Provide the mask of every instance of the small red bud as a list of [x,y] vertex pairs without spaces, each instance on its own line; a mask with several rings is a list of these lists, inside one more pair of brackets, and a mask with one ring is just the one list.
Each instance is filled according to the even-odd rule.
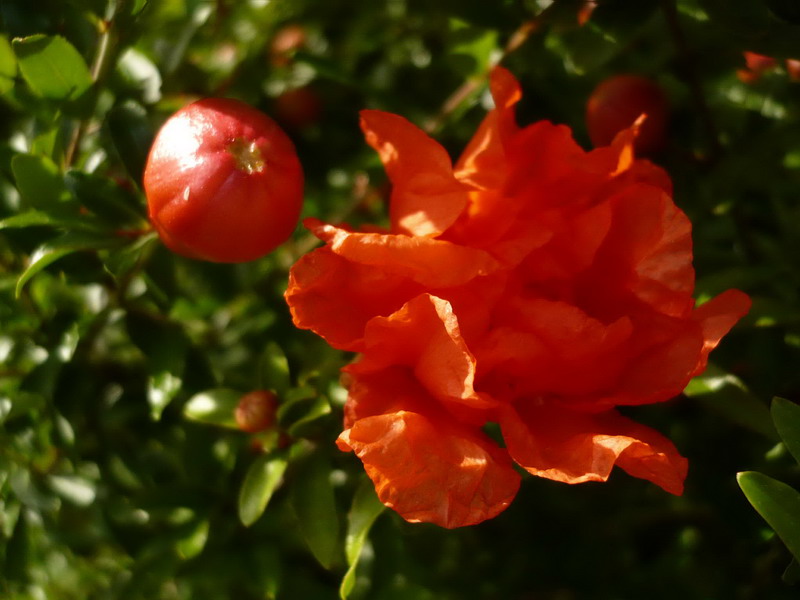
[[238,426],[242,431],[249,433],[256,433],[267,429],[273,426],[275,422],[278,403],[275,394],[266,390],[255,390],[242,396],[235,410],[235,419]]

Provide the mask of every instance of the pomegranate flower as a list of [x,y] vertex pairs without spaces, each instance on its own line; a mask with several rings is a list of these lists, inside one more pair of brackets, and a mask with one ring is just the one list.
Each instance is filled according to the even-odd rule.
[[[688,464],[667,438],[617,412],[617,406],[648,404],[673,398],[706,366],[708,354],[751,305],[744,293],[732,290],[695,307],[690,222],[672,200],[670,179],[657,165],[633,157],[635,127],[621,132],[610,146],[586,152],[575,143],[568,128],[542,121],[521,129],[515,123],[514,106],[522,96],[516,79],[499,66],[490,77],[495,103],[455,166],[439,144],[402,117],[378,111],[363,111],[361,124],[369,144],[378,152],[393,185],[389,229],[355,230],[310,219],[305,224],[326,245],[304,256],[293,267],[286,296],[296,325],[316,332],[336,348],[361,353],[345,370],[351,380],[339,447],[360,457],[381,501],[411,522],[429,522],[450,528],[478,523],[505,510],[517,492],[520,480],[514,462],[533,475],[567,483],[607,480],[614,465],[680,495]],[[487,423],[499,424],[505,448],[483,432]]]

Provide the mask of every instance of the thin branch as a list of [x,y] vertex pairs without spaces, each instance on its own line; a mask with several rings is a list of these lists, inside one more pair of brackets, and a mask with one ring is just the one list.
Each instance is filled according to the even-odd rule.
[[682,28],[680,24],[679,15],[675,0],[662,0],[661,2],[666,22],[676,49],[678,64],[682,75],[689,88],[692,99],[701,121],[710,145],[711,155],[708,160],[716,160],[723,151],[718,129],[707,101],[701,80],[695,67],[695,56],[687,42]]
[[[117,42],[115,17],[120,12],[127,0],[114,0],[106,19],[100,22],[101,30],[96,51],[90,70],[91,76],[95,87],[105,78],[116,56]],[[90,117],[80,121],[74,130],[65,153],[65,164],[68,168],[73,164],[80,144],[89,126]],[[95,89],[95,97],[91,112],[93,113],[96,106],[98,90]]]

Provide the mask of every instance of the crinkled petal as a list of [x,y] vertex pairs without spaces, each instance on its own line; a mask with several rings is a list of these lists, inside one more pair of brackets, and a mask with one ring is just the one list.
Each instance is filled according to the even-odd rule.
[[393,230],[400,233],[422,236],[436,236],[452,225],[467,206],[469,189],[455,178],[450,158],[444,148],[421,130],[400,116],[376,110],[361,111],[361,126],[367,141],[378,153],[393,184],[390,213]]
[[419,413],[401,411],[359,419],[339,436],[339,445],[352,449],[363,462],[368,475],[372,480],[380,500],[410,522],[427,522],[450,528],[472,525],[496,516],[508,506],[518,490],[520,479],[504,452],[483,436],[455,428],[446,423],[436,422]]
[[631,184],[609,201],[613,210],[611,227],[589,272],[580,282],[586,303],[596,313],[608,318],[640,310],[631,303],[633,299],[662,314],[682,318],[688,316],[693,305],[694,271],[692,265],[691,225],[687,217],[661,189],[647,184]]
[[490,87],[496,108],[489,112],[462,154],[456,166],[455,172],[458,179],[482,190],[499,190],[503,185],[506,173],[506,156],[505,145],[518,130],[514,117],[514,107],[521,98],[521,89],[516,79],[507,69],[498,66],[493,69],[490,75]]
[[473,385],[475,374],[475,360],[462,338],[457,319],[449,302],[428,294],[423,294],[407,302],[400,310],[387,317],[376,317],[368,323],[365,331],[363,357],[349,371],[354,374],[374,372],[392,365],[405,365],[410,367],[416,378],[433,397],[442,402],[455,402],[477,408],[487,408],[497,404],[488,396],[476,394]]
[[513,460],[534,475],[571,484],[607,480],[615,463],[633,476],[649,480],[671,493],[681,495],[687,470],[687,461],[677,451],[670,441],[657,432],[611,411],[597,414],[575,412],[558,407],[518,403],[517,408],[509,407],[502,413],[500,422],[507,448]]
[[610,203],[604,202],[572,215],[565,215],[559,211],[551,210],[541,214],[537,221],[547,220],[551,225],[551,240],[539,249],[532,249],[519,269],[520,275],[524,280],[539,282],[550,280],[572,280],[576,275],[589,267],[610,230],[613,213]]
[[607,325],[592,318],[580,309],[567,303],[534,298],[527,300],[520,299],[504,304],[496,320],[498,325],[474,349],[480,375],[478,389],[498,398],[564,396],[600,393],[617,383],[629,360],[627,345],[632,332],[631,321],[625,316]]
[[331,251],[329,247],[322,247],[302,256],[290,270],[288,286],[285,296],[295,325],[302,329],[310,329],[325,339],[332,346],[343,350],[360,351],[366,323],[376,315],[389,315],[402,306],[405,301],[419,294],[423,290],[420,286],[407,278],[390,273],[378,268],[351,262]]
[[309,218],[305,223],[319,238],[329,243],[333,252],[353,262],[379,267],[388,273],[408,278],[427,287],[443,288],[461,285],[476,277],[486,275],[499,269],[500,264],[485,251],[427,237],[370,233],[356,233]]

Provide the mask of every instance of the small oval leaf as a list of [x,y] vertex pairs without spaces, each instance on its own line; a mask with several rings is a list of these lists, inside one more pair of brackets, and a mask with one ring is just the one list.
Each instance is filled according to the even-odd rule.
[[13,47],[17,57],[21,73],[33,92],[41,97],[54,100],[76,100],[92,85],[93,81],[85,61],[75,48],[63,37],[38,34],[13,40]]
[[255,460],[248,470],[239,494],[238,511],[240,520],[245,526],[249,526],[256,522],[263,513],[274,492],[280,484],[288,463],[282,455],[262,455]]
[[356,580],[356,569],[360,555],[370,529],[379,515],[385,510],[385,506],[381,503],[376,494],[371,480],[364,478],[356,491],[348,517],[348,527],[345,542],[345,554],[348,566],[348,570],[342,580],[340,588],[340,599],[345,600],[351,592]]
[[235,418],[235,410],[242,393],[226,388],[218,388],[205,391],[195,395],[185,404],[183,411],[184,416],[191,420],[206,424],[236,429],[238,428]]

